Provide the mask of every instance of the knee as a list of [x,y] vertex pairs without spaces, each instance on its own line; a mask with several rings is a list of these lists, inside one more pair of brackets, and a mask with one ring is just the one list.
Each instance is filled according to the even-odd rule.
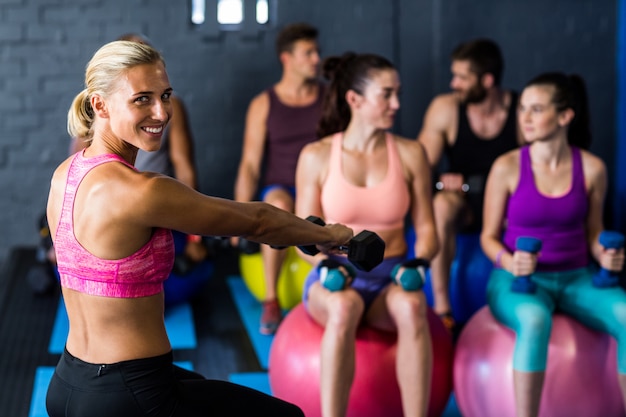
[[545,309],[532,306],[525,306],[518,309],[517,315],[518,317],[520,332],[533,338],[538,337],[543,337],[547,340],[549,338],[552,326],[552,313]]
[[294,212],[294,202],[290,195],[286,191],[282,190],[277,190],[274,192],[269,193],[265,198],[265,202],[283,210],[290,212]]
[[435,215],[435,220],[437,224],[442,225],[448,225],[454,222],[456,215],[457,210],[454,203],[451,199],[446,196],[446,193],[438,192],[440,193],[436,193],[433,199],[433,208]]
[[356,329],[360,321],[364,311],[364,304],[360,297],[357,294],[350,291],[343,291],[331,294],[328,303],[328,319],[327,326],[331,326],[343,330],[352,328]]
[[626,304],[622,303],[615,303],[614,308],[613,306],[615,316],[620,328],[625,329],[626,329]]
[[403,329],[410,329],[414,331],[424,330],[427,326],[427,305],[425,297],[415,296],[416,294],[406,293],[406,296],[402,296],[397,298],[389,309],[391,315],[399,331]]

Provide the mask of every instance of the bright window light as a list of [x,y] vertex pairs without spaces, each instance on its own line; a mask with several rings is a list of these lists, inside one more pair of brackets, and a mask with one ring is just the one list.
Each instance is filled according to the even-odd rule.
[[191,19],[194,24],[198,25],[204,23],[205,19],[205,0],[192,0],[192,12]]
[[256,17],[257,23],[262,24],[266,24],[268,21],[268,0],[257,0],[256,7]]
[[218,11],[217,16],[219,24],[238,24],[242,23],[243,17],[243,7],[242,0],[218,0]]

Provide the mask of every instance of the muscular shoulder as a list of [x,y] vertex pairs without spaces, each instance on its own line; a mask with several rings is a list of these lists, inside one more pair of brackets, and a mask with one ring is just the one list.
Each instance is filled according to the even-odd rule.
[[593,181],[598,178],[602,179],[606,177],[606,166],[603,160],[597,156],[588,151],[580,149],[583,167],[583,170],[588,181]]
[[298,173],[306,173],[308,181],[321,183],[326,176],[328,170],[332,145],[332,137],[326,137],[310,143],[304,146],[299,155],[298,164]]
[[458,110],[459,102],[455,95],[451,93],[444,94],[440,94],[433,99],[430,104],[427,111],[427,118],[432,122],[436,122],[439,126],[447,127],[452,120],[456,119]]
[[399,154],[402,159],[409,158],[413,159],[416,157],[420,158],[425,156],[425,152],[423,147],[421,143],[417,140],[411,139],[396,135],[393,136],[394,141],[398,149]]
[[310,162],[321,163],[327,161],[330,156],[332,141],[332,136],[328,136],[319,140],[309,143],[305,145],[300,154],[300,159],[305,159]]
[[508,176],[512,175],[517,176],[519,171],[520,161],[520,149],[515,149],[505,153],[501,155],[496,159],[492,165],[491,170],[491,175],[496,175],[502,177]]
[[[452,93],[437,95],[431,102],[426,112],[421,132],[417,139],[424,144],[429,153],[433,153],[433,149],[442,146],[443,142],[451,143],[455,134],[458,117],[458,100]],[[436,161],[439,157],[431,155]]]
[[422,170],[430,171],[430,167],[424,147],[419,141],[398,136],[394,136],[394,140],[396,144],[401,162],[405,173],[410,173],[409,177],[412,177],[424,172]]
[[269,111],[270,100],[268,92],[265,90],[255,96],[249,103],[248,112],[257,114],[261,115],[265,114],[266,115]]

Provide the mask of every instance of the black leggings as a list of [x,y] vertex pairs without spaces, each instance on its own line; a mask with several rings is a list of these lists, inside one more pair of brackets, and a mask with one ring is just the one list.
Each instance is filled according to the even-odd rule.
[[65,350],[56,368],[47,392],[46,406],[50,417],[127,417],[152,416],[156,417],[195,416],[251,416],[264,417],[285,416],[304,417],[302,411],[296,406],[255,390],[224,381],[208,380],[196,373],[188,371],[174,365],[172,352],[156,357],[122,362],[114,364],[100,365],[86,363],[75,357]]

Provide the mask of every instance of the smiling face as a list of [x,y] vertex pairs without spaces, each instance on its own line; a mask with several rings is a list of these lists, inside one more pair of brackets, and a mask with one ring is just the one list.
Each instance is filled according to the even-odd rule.
[[146,151],[154,151],[159,149],[163,132],[172,114],[172,106],[170,102],[170,98],[172,91],[165,68],[162,62],[139,65],[130,68],[117,80],[114,91],[105,99],[96,98],[92,105],[96,111],[101,110],[100,116],[108,119],[111,132],[115,136],[136,147]]
[[353,108],[352,112],[359,112],[363,118],[367,120],[377,129],[388,129],[392,127],[394,122],[396,112],[399,110],[400,106],[399,98],[400,82],[397,71],[393,69],[387,69],[383,70],[372,70],[371,75],[366,83],[362,94],[355,94]]
[[549,140],[560,134],[566,135],[566,129],[573,116],[573,112],[570,108],[559,112],[553,102],[554,87],[550,86],[536,85],[532,85],[524,89],[521,96],[518,111],[518,121],[526,142],[545,141]]

